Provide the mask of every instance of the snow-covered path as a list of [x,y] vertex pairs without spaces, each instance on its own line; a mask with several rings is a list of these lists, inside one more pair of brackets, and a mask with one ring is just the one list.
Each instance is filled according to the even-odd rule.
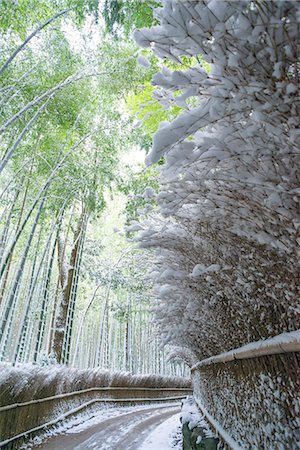
[[65,434],[56,436],[49,439],[43,444],[36,447],[45,450],[86,450],[90,449],[97,450],[168,450],[176,447],[171,444],[172,439],[169,435],[173,433],[176,441],[176,427],[178,431],[179,419],[178,413],[180,409],[178,404],[173,405],[157,405],[150,407],[123,408],[116,410],[113,414],[106,417],[101,416],[93,418],[90,425],[88,421],[78,426],[72,428]]

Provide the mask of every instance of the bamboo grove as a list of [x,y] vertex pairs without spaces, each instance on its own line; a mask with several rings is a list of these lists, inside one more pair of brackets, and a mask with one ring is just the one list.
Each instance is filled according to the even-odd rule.
[[1,2],[0,38],[3,49],[0,56],[0,141],[2,150],[0,189],[1,230],[0,235],[0,305],[1,309],[0,338],[0,359],[14,364],[27,362],[41,364],[58,363],[80,367],[100,367],[129,370],[136,372],[177,372],[175,366],[169,366],[153,335],[149,309],[150,288],[137,281],[139,271],[143,270],[137,251],[119,238],[119,247],[103,253],[101,229],[108,220],[107,199],[115,195],[120,184],[120,157],[144,139],[139,131],[133,131],[131,116],[122,109],[123,100],[137,85],[152,77],[136,63],[136,46],[128,41],[113,38],[103,31],[103,26],[99,21],[99,6],[91,2],[57,2],[28,0],[19,3]]

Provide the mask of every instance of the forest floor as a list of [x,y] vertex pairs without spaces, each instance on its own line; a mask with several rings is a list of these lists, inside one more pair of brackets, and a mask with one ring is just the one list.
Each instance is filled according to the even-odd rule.
[[169,404],[167,405],[158,405],[136,407],[110,408],[77,425],[72,426],[68,425],[68,430],[64,429],[64,424],[60,430],[55,431],[61,433],[55,436],[49,436],[48,439],[41,442],[36,441],[35,449],[52,450],[141,450],[176,450],[182,448],[181,443],[181,428],[179,418],[180,408],[178,404]]

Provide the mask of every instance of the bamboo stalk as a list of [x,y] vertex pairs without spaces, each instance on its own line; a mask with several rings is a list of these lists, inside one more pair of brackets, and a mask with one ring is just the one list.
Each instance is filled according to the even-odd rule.
[[43,290],[42,298],[42,302],[40,310],[38,324],[38,328],[33,359],[35,363],[41,348],[44,331],[45,323],[46,304],[47,304],[49,297],[49,288],[51,277],[54,260],[54,256],[55,252],[57,236],[56,236],[53,243],[51,255],[46,277],[46,281]]
[[64,156],[60,161],[58,161],[56,165],[52,171],[43,187],[40,190],[33,202],[28,213],[20,226],[7,253],[3,263],[0,270],[0,278],[2,277],[11,254],[13,251],[31,215],[34,210],[40,199],[47,191],[50,185],[57,173],[61,168],[66,160],[70,156],[74,149],[78,148],[91,134],[90,133],[81,138],[77,142]]
[[59,12],[50,18],[48,19],[31,33],[14,51],[8,59],[3,65],[0,69],[0,76],[4,72],[9,65],[18,54],[30,41],[36,34],[48,25],[61,16],[65,14],[72,9],[70,8],[64,10]]
[[8,149],[3,158],[0,162],[0,173],[2,172],[6,165],[9,161],[23,138],[32,126],[36,120],[41,114],[45,109],[50,99],[52,99],[52,96],[49,96],[44,103],[36,112],[23,129],[12,146],[12,147]]
[[42,211],[45,200],[45,196],[41,202],[39,207],[26,244],[20,263],[17,270],[13,286],[12,291],[5,310],[1,325],[0,340],[5,332],[5,331],[12,308],[13,303],[15,298],[15,294],[17,289],[20,284],[24,269],[25,264],[31,243],[33,239],[38,222]]
[[70,357],[71,343],[72,334],[73,328],[73,324],[75,309],[75,303],[76,303],[79,278],[84,245],[86,236],[86,232],[89,218],[87,213],[84,210],[83,214],[82,225],[79,237],[78,238],[79,241],[74,270],[72,280],[72,285],[71,289],[70,298],[67,316],[66,328],[66,332],[64,337],[63,350],[63,360],[64,364],[69,364]]

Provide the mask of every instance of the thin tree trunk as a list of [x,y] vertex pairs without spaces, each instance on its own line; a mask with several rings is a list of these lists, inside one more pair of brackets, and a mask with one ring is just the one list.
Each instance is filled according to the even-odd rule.
[[72,365],[74,366],[75,364],[75,362],[78,352],[80,340],[82,333],[82,329],[88,312],[95,298],[98,291],[102,284],[102,280],[96,287],[95,289],[88,305],[86,308],[79,325],[77,336],[75,348],[74,352]]
[[5,269],[10,257],[10,255],[18,241],[22,232],[24,229],[33,211],[41,198],[47,190],[54,177],[73,150],[77,147],[83,142],[91,135],[89,134],[79,140],[61,160],[57,164],[49,176],[45,184],[40,190],[33,203],[22,224],[19,229],[7,253],[3,263],[1,267],[0,274],[0,278],[2,277]]
[[[2,281],[0,293],[0,303],[3,303],[2,302],[8,279],[13,255],[13,249],[11,253],[5,269],[5,273],[4,278]],[[29,177],[26,184],[26,185],[22,203],[21,207],[16,228],[16,233],[19,230],[27,198],[28,191],[30,182],[30,175]],[[1,256],[1,263],[2,265],[3,254]],[[31,173],[31,168],[30,171],[29,176]],[[4,249],[3,247],[3,251],[4,253]]]
[[40,260],[39,266],[34,278],[31,283],[29,291],[27,297],[26,307],[21,331],[18,337],[17,346],[13,362],[15,364],[19,357],[23,353],[26,336],[28,325],[30,307],[31,307],[35,289],[37,285],[40,274],[46,255],[48,254],[53,234],[54,233],[58,223],[59,223],[64,210],[65,205],[64,204],[58,215],[54,221],[50,231],[48,239],[44,248],[44,250]]
[[[14,177],[11,177],[10,181],[8,182],[3,190],[0,195],[0,200],[2,199],[4,195],[12,184],[13,184],[14,181],[19,180],[20,173],[21,174],[23,174],[25,168],[28,164],[32,162],[34,158],[32,156],[32,158],[26,161],[25,162],[20,168],[17,172],[14,173]],[[23,184],[23,179],[22,182]]]
[[40,31],[59,17],[67,13],[72,8],[67,9],[59,12],[52,17],[48,19],[36,29],[23,41],[21,45],[18,46],[7,60],[0,69],[0,77],[9,65],[23,48],[27,45],[34,36]]
[[28,77],[38,66],[38,64],[34,65],[36,66],[31,67],[28,71],[21,75],[21,77],[12,84],[8,86],[7,87],[6,89],[4,88],[0,90],[4,92],[2,95],[1,103],[1,107],[2,107],[7,103],[8,99],[11,99],[12,97],[13,96],[8,94],[13,91],[14,91],[15,87],[19,85],[21,81]]
[[131,298],[130,294],[128,294],[127,303],[127,316],[125,334],[125,369],[130,372],[131,368],[131,329],[130,325],[131,317]]
[[129,345],[129,328],[128,317],[125,323],[125,328],[124,345],[124,356],[125,366],[125,370],[129,370],[128,367],[128,363],[129,349],[128,351]]
[[[103,317],[100,325],[99,342],[98,359],[97,357],[98,364],[96,365],[100,365],[101,357],[103,353],[104,345],[104,325],[106,316],[106,312],[108,308],[109,304],[109,295],[112,284],[112,275],[109,283],[108,284],[105,299],[103,311]],[[131,249],[131,247],[129,247],[122,252],[119,258],[113,268],[116,269],[118,265],[122,259]]]
[[139,307],[139,347],[138,360],[139,358],[138,369],[139,373],[142,373],[142,368],[143,370],[142,363],[142,324],[142,315],[141,300],[140,298]]
[[6,219],[4,227],[1,234],[0,241],[0,265],[4,254],[4,250],[6,245],[8,235],[8,231],[10,227],[11,220],[13,212],[21,190],[22,182],[21,185],[17,190],[15,194],[14,198],[11,203],[11,206],[9,211],[8,216]]
[[41,226],[38,236],[35,252],[34,258],[32,266],[29,285],[27,294],[25,298],[25,303],[27,303],[27,307],[26,307],[20,332],[18,337],[16,341],[17,345],[15,355],[13,359],[13,365],[15,363],[20,351],[20,347],[22,346],[22,351],[24,346],[25,340],[25,335],[27,330],[27,326],[29,309],[31,303],[31,299],[33,294],[33,288],[35,285],[36,280],[35,277],[35,271],[39,248],[42,230]]
[[[37,315],[40,308],[40,301],[41,295],[45,285],[47,273],[49,262],[49,254],[47,254],[43,265],[43,269],[38,281],[35,295],[32,304],[30,308],[28,324],[23,345],[22,358],[18,358],[20,362],[32,362],[33,359],[34,345],[36,341],[37,327]],[[30,357],[32,353],[32,358]],[[50,251],[50,245],[49,248]]]
[[54,332],[56,311],[58,306],[58,300],[60,292],[59,291],[60,283],[58,278],[57,280],[55,292],[53,305],[51,315],[50,326],[48,335],[47,346],[47,353],[48,355],[52,355],[52,349]]
[[54,87],[49,89],[45,92],[39,96],[34,98],[33,100],[29,102],[15,114],[4,123],[0,128],[0,134],[2,133],[11,125],[17,120],[26,112],[31,109],[40,102],[46,98],[50,97],[54,97],[57,92],[63,88],[82,79],[99,76],[108,72],[102,72],[100,73],[93,73],[85,75],[71,76],[60,82]]
[[13,155],[15,151],[25,135],[30,129],[36,120],[44,110],[46,107],[49,101],[52,97],[50,95],[46,100],[44,104],[39,108],[23,129],[10,149],[7,150],[2,159],[0,162],[0,175],[3,170]]

